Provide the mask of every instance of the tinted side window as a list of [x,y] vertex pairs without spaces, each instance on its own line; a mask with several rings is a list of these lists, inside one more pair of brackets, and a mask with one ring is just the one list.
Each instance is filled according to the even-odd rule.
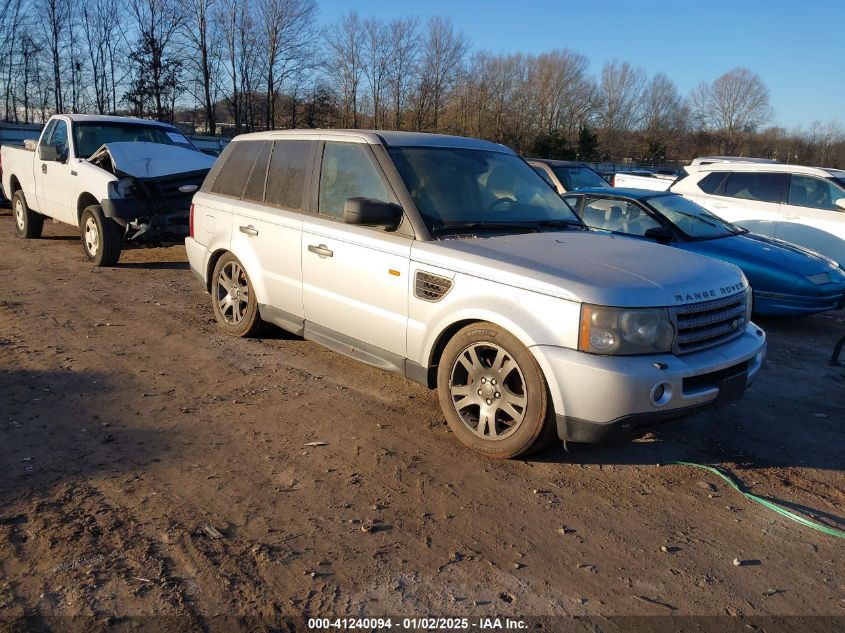
[[253,165],[252,171],[247,182],[243,195],[243,199],[257,202],[263,202],[264,196],[265,181],[267,176],[267,171],[272,143],[270,140],[262,143],[258,156]]
[[211,188],[211,192],[219,194],[238,198],[242,196],[248,179],[252,171],[253,166],[264,143],[260,141],[237,141],[232,143],[233,147]]
[[237,143],[229,142],[223,149],[204,180],[200,190],[204,192],[210,192],[215,181],[218,175],[227,161],[228,157],[234,149]]
[[267,180],[265,199],[266,203],[295,210],[303,209],[303,197],[306,179],[309,177],[313,150],[315,142],[306,140],[278,140],[274,144]]
[[[725,179],[727,175],[727,172],[712,172],[706,176],[697,183],[700,190],[704,192],[704,193],[718,195],[722,192]],[[679,178],[676,183],[681,181]]]
[[354,143],[326,142],[323,156],[319,195],[319,214],[337,218],[342,217],[345,202],[348,198],[357,197],[371,198],[383,201],[389,201],[388,193],[376,169],[371,160],[365,145]]
[[831,182],[818,178],[792,174],[789,192],[788,203],[792,205],[814,208],[839,211],[835,204],[836,199],[845,197],[845,192]]
[[730,174],[725,185],[725,191],[724,195],[737,198],[757,201],[778,203],[783,201],[788,175],[777,173],[734,172]]

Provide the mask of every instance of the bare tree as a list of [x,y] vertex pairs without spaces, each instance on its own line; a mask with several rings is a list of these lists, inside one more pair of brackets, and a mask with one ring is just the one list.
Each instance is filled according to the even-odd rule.
[[183,27],[183,31],[189,53],[186,57],[188,68],[195,78],[199,89],[194,91],[194,95],[201,104],[204,112],[206,128],[209,134],[215,135],[216,131],[215,107],[217,92],[217,78],[219,70],[219,33],[216,27],[216,23],[212,18],[214,11],[216,0],[189,0],[189,10]]
[[445,105],[449,92],[453,87],[460,73],[461,66],[469,48],[469,42],[462,32],[455,30],[450,20],[436,15],[428,20],[422,45],[422,55],[417,112],[417,128],[422,130],[424,117],[428,114],[430,129],[435,132],[439,130],[440,115]]
[[387,72],[387,81],[390,87],[393,115],[393,125],[397,130],[402,128],[402,115],[407,106],[408,99],[414,77],[414,71],[418,62],[420,41],[418,32],[419,24],[418,17],[391,20],[389,27],[390,35],[390,57]]
[[301,75],[301,71],[312,62],[314,44],[317,35],[316,24],[316,5],[314,0],[259,0],[258,5],[266,48],[266,80],[267,108],[265,124],[269,130],[275,128],[275,111],[277,98],[281,87],[286,80]]
[[328,34],[329,57],[328,62],[328,73],[337,85],[341,102],[341,125],[357,128],[359,124],[358,107],[358,93],[363,71],[363,52],[364,28],[358,14],[354,11],[343,16],[339,22],[331,27]]
[[34,6],[41,16],[39,21],[45,41],[49,50],[52,67],[54,103],[55,112],[64,112],[64,106],[62,88],[62,62],[61,55],[70,12],[67,0],[41,0]]
[[129,55],[135,66],[135,77],[124,98],[131,106],[134,114],[141,116],[152,114],[159,120],[173,120],[173,107],[177,94],[182,66],[181,58],[176,49],[176,36],[184,23],[185,15],[179,0],[132,0],[130,10],[138,35],[138,42]]
[[722,135],[725,151],[729,153],[735,152],[739,146],[742,134],[753,131],[772,116],[769,101],[769,90],[758,75],[745,68],[737,68],[725,73],[709,85],[704,83],[694,90],[690,98],[696,116],[700,123]]
[[615,60],[604,64],[601,73],[599,87],[599,107],[597,112],[600,136],[604,150],[610,157],[618,156],[619,144],[621,135],[632,130],[639,123],[640,115],[639,106],[640,98],[645,80],[645,75],[642,69],[633,67],[628,63]]
[[669,77],[662,73],[657,73],[643,90],[641,102],[643,137],[645,148],[645,153],[648,158],[654,159],[665,157],[670,139],[676,131],[683,127],[686,116],[686,109],[674,83]]
[[363,71],[367,79],[373,111],[373,127],[379,129],[385,126],[384,106],[383,106],[393,52],[392,48],[393,42],[390,36],[390,28],[382,22],[375,19],[368,19],[363,24],[364,35],[362,55]]

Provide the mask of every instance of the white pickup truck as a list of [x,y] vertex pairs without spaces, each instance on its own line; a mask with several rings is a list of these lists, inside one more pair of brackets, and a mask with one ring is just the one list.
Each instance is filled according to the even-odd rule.
[[83,249],[87,258],[98,266],[113,265],[118,260],[125,241],[182,239],[188,232],[188,218],[191,199],[216,159],[201,152],[176,127],[158,122],[131,118],[82,115],[56,115],[50,118],[34,148],[6,146],[1,147],[3,192],[11,201],[18,233],[25,238],[39,238],[46,217],[80,228]]

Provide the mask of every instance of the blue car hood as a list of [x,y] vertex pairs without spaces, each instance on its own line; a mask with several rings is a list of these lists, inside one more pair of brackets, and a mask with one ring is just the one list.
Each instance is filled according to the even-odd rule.
[[748,275],[751,270],[767,269],[772,273],[774,268],[803,277],[832,269],[832,265],[825,259],[789,243],[753,234],[745,234],[713,239],[675,243],[674,245],[685,250],[727,261],[741,267]]

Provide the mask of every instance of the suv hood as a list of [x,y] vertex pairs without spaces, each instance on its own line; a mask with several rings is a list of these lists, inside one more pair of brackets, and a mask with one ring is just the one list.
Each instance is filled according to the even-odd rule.
[[119,173],[140,178],[154,178],[163,176],[209,170],[216,159],[201,152],[173,145],[141,142],[117,142],[104,144],[87,161],[102,166],[106,163],[105,159],[106,153],[111,161],[113,174]]
[[475,239],[450,239],[428,242],[416,242],[412,249],[412,259],[421,264],[427,264],[509,285],[580,302],[619,307],[671,306],[710,300],[735,294],[747,287],[747,281],[739,269],[733,265],[678,249],[637,240],[585,232],[570,231],[525,234]]

